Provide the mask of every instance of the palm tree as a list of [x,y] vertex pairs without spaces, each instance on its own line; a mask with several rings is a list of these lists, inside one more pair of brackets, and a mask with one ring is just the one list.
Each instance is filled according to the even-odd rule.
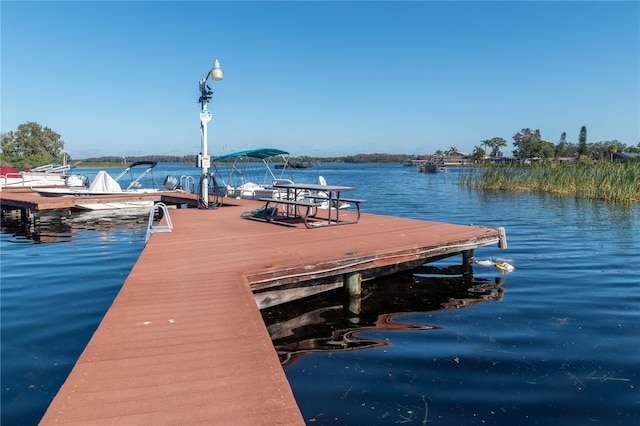
[[490,157],[494,157],[495,156],[494,153],[496,146],[494,140],[497,138],[492,138],[494,139],[483,141],[487,147],[491,149],[490,153]]
[[485,155],[487,151],[487,146],[490,146],[491,142],[491,140],[481,140],[481,143],[484,147]]
[[616,153],[617,153],[619,149],[618,144],[614,143],[609,147],[610,161],[611,162],[613,162],[613,158]]
[[485,156],[486,151],[480,146],[475,146],[474,148],[473,155],[477,162],[478,161],[483,161]]
[[502,154],[500,150],[501,147],[505,147],[508,145],[507,144],[506,140],[500,137],[495,137],[491,139],[491,145],[492,149],[491,156],[494,157],[498,157]]

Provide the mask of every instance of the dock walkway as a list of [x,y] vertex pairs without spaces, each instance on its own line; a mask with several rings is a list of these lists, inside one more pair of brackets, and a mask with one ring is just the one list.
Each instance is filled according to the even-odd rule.
[[407,219],[363,213],[359,224],[313,229],[297,226],[283,226],[241,218],[242,213],[260,207],[256,201],[228,200],[224,206],[214,210],[183,209],[170,211],[173,228],[172,233],[157,233],[152,236],[106,315],[41,421],[41,425],[192,424],[300,425],[304,422],[259,311],[255,293],[267,288],[278,289],[296,282],[319,280],[356,273],[366,277],[408,268],[431,259],[468,251],[481,246],[499,243],[498,230]]

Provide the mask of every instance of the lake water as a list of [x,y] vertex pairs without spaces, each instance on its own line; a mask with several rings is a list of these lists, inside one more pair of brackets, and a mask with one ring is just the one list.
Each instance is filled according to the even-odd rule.
[[[426,269],[365,283],[359,307],[335,292],[262,312],[307,424],[437,424],[442,425],[481,424],[513,425],[640,424],[640,207],[539,194],[478,192],[457,186],[457,170],[444,174],[423,174],[402,165],[320,165],[311,169],[291,171],[294,181],[315,182],[320,174],[331,184],[357,186],[354,196],[368,200],[362,211],[411,218],[507,228],[508,251],[493,246],[475,250],[477,260],[506,258],[516,269],[505,275],[495,268],[474,265],[472,275],[434,275]],[[147,215],[110,218],[82,215],[63,223],[53,220],[35,229],[15,228],[10,220],[4,220],[0,234],[1,286],[1,346],[2,425],[36,425],[119,290],[144,246]],[[160,164],[156,169],[156,184],[167,175],[198,174],[196,168]],[[443,267],[461,263],[459,256],[436,263]],[[91,178],[97,170],[81,170]]]

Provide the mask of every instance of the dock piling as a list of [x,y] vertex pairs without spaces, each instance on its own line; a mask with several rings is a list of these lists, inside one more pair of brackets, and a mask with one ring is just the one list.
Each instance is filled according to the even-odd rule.
[[473,265],[474,261],[474,251],[472,248],[471,250],[467,250],[462,252],[462,262],[463,266],[466,266]]
[[354,272],[352,273],[348,273],[343,276],[345,286],[347,290],[349,296],[352,297],[360,296],[361,292],[361,274],[358,272]]
[[506,231],[504,227],[497,227],[496,229],[498,232],[499,239],[498,246],[501,249],[507,249]]
[[349,297],[348,306],[348,311],[356,316],[351,319],[351,321],[355,323],[359,322],[359,320],[358,316],[361,312],[361,297],[359,296],[350,296],[352,297]]

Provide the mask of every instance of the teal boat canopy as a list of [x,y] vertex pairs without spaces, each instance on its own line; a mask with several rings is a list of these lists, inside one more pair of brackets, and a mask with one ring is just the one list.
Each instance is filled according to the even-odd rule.
[[281,155],[289,155],[289,153],[285,151],[277,149],[271,148],[260,148],[262,149],[257,149],[241,151],[235,152],[212,158],[211,161],[214,162],[230,160],[237,159],[241,157],[247,157],[259,159],[263,160],[270,157]]

